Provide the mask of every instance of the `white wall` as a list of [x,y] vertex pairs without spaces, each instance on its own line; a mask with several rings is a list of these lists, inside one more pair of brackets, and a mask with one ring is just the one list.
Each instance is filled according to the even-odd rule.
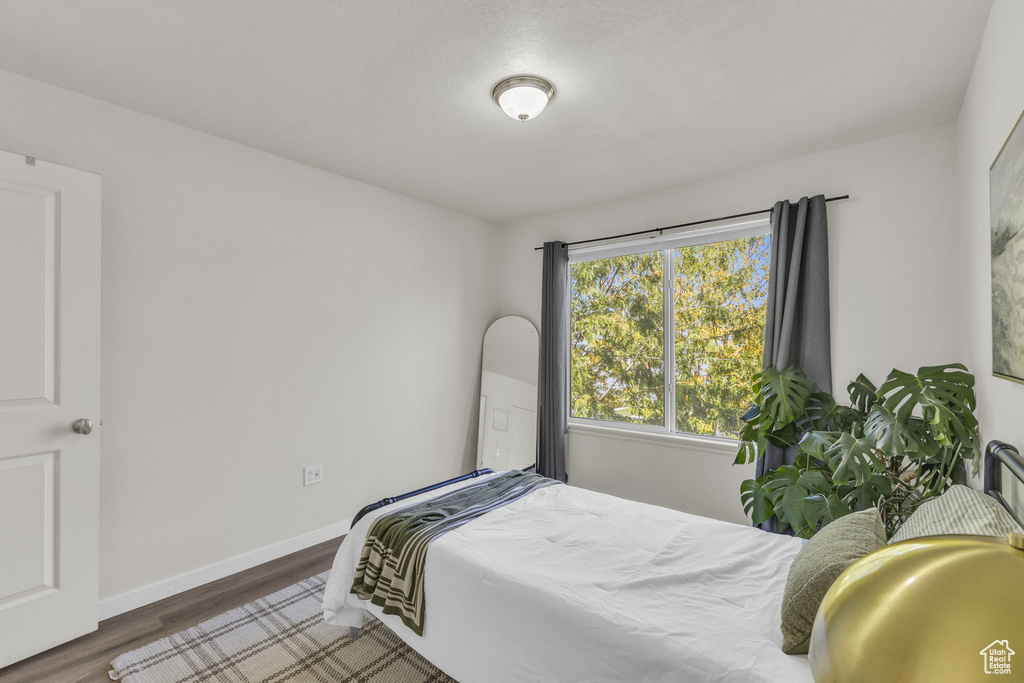
[[[845,393],[845,384],[861,372],[878,382],[894,367],[914,370],[921,365],[971,361],[964,351],[957,245],[953,239],[954,126],[947,125],[529,220],[505,228],[502,233],[502,312],[539,320],[541,255],[533,248],[550,239],[574,240],[650,228],[770,206],[777,200],[821,193],[827,196],[850,194],[852,199],[829,204],[832,292],[833,375],[836,393]],[[744,521],[739,498],[739,481],[752,475],[752,467],[732,467],[733,449],[638,437],[622,438],[570,429],[569,481],[581,486],[731,521]]]
[[994,4],[957,125],[957,179],[959,194],[951,206],[958,210],[956,215],[960,249],[964,255],[963,264],[957,268],[958,277],[965,285],[965,324],[973,366],[976,371],[980,421],[983,440],[1000,439],[1024,448],[1024,386],[992,375],[992,354],[989,192],[989,168],[1024,108],[1024,42],[1020,39],[1024,26],[1024,4],[1015,0],[997,0]]
[[[365,503],[473,468],[480,351],[484,331],[497,312],[496,285],[491,284],[496,229],[489,224],[13,74],[0,72],[0,148],[103,175],[101,597],[111,596],[350,518]],[[302,488],[302,465],[323,463],[323,484]]]
[[[834,376],[837,392],[861,370],[877,381],[891,368],[965,360],[978,376],[984,434],[1024,444],[1024,387],[990,377],[987,169],[1024,105],[1024,50],[1014,33],[1024,25],[1024,4],[996,0],[959,123],[779,163],[520,222],[498,231],[488,224],[6,72],[0,72],[0,148],[100,173],[103,177],[103,477],[101,597],[111,596],[345,519],[365,502],[473,467],[480,344],[486,325],[499,314],[539,319],[541,258],[532,248],[549,239],[573,240],[723,215],[809,194],[852,194],[852,200],[830,204]],[[737,488],[751,468],[731,466],[732,447],[573,429],[570,437],[569,472],[574,484],[719,518],[742,521]],[[303,489],[300,467],[323,462],[324,484]]]

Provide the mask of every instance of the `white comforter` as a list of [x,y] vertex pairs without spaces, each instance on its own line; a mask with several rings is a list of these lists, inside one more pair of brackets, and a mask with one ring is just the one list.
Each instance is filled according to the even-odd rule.
[[413,633],[397,618],[349,594],[356,563],[368,529],[376,516],[478,481],[475,479],[411,499],[366,515],[349,533],[338,552],[324,595],[325,620],[336,625],[359,626],[365,607],[426,658],[461,683],[645,681],[812,681],[806,658],[781,652],[780,606],[787,570],[802,541],[751,528],[634,502],[570,486],[546,487],[453,531],[430,545],[425,566],[426,621],[423,638]]

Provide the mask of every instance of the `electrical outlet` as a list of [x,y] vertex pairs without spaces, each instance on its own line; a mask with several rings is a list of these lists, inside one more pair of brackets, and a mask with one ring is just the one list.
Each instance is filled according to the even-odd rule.
[[303,472],[304,472],[303,483],[304,486],[308,486],[322,482],[322,465],[315,465],[313,466],[304,467]]

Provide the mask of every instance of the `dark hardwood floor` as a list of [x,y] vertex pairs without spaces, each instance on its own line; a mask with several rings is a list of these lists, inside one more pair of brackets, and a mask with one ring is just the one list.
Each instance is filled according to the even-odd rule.
[[108,681],[109,664],[116,656],[195,625],[223,612],[247,603],[330,568],[343,536],[306,549],[101,622],[96,631],[0,670],[0,680],[4,683],[75,683]]

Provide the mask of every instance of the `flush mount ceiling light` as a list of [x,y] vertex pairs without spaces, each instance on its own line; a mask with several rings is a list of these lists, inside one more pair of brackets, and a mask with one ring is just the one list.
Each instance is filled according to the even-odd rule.
[[537,116],[542,112],[555,93],[553,86],[547,81],[536,76],[520,75],[503,80],[494,87],[492,94],[493,98],[506,114],[510,117],[524,122]]

